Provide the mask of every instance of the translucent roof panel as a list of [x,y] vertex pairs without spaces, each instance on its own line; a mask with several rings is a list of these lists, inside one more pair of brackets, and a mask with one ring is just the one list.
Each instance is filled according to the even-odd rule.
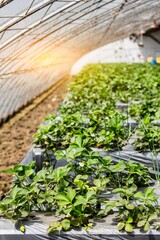
[[[68,0],[29,0],[25,1],[19,0],[0,0],[0,83],[7,79],[6,83],[2,85],[7,87],[8,82],[12,80],[12,88],[16,88],[23,92],[21,88],[30,89],[30,83],[36,86],[39,90],[35,90],[29,98],[35,97],[38,93],[42,87],[38,87],[37,79],[39,79],[39,85],[42,86],[42,76],[46,76],[50,79],[49,75],[51,66],[55,69],[64,69],[67,71],[77,59],[87,52],[111,42],[127,37],[134,32],[145,31],[152,25],[153,21],[160,22],[160,1],[156,0],[152,1],[148,0],[76,0],[72,1]],[[9,93],[13,100],[14,93],[13,89],[13,94]],[[47,88],[49,85],[46,84],[43,89]],[[29,82],[31,77],[33,79],[32,83]],[[20,84],[22,80],[24,84]],[[0,94],[0,99],[3,97]],[[3,92],[5,91],[3,86]]]

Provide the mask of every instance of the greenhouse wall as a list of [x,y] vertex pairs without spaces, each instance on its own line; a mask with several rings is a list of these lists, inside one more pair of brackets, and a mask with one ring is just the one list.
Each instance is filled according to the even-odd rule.
[[[78,60],[72,68],[71,73],[72,74],[74,75],[78,73],[86,64],[93,63],[108,63],[115,62],[113,63],[126,62],[132,63],[135,62],[146,62],[148,57],[152,57],[155,58],[160,56],[160,51],[159,44],[154,40],[149,37],[143,36],[143,42],[144,46],[142,47],[139,46],[137,41],[135,42],[131,40],[128,38],[117,41],[113,43],[109,44],[106,45],[87,54]],[[160,33],[156,32],[156,36],[157,38]]]
[[6,121],[6,119],[10,117],[21,108],[29,103],[29,102],[49,88],[58,81],[66,75],[67,71],[70,69],[66,69],[63,65],[63,68],[60,64],[60,66],[54,67],[49,67],[46,69],[42,69],[42,70],[25,73],[22,73],[16,76],[15,75],[11,76],[8,78],[1,79],[0,84],[1,93],[0,100],[0,123],[2,123]]
[[[140,50],[142,54],[143,55],[145,60],[147,60],[148,57],[154,57],[152,58],[160,57],[160,44],[153,39],[149,37],[144,37],[144,47],[141,47]],[[156,39],[159,39],[160,37],[160,32],[157,32],[154,34]]]

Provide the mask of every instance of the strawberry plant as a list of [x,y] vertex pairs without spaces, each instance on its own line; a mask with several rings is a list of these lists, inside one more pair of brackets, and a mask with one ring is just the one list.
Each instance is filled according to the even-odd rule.
[[[160,86],[159,79],[159,65],[154,68],[147,64],[122,64],[91,64],[87,66],[74,78],[69,87],[69,91],[66,97],[61,104],[56,114],[46,117],[49,122],[48,126],[41,125],[35,135],[35,144],[47,149],[60,148],[65,148],[69,146],[71,138],[79,133],[89,138],[88,145],[96,147],[102,147],[108,150],[121,150],[122,148],[127,142],[130,135],[130,130],[125,127],[123,122],[129,118],[128,114],[138,119],[149,116],[151,120],[159,118],[159,90]],[[116,107],[116,101],[129,102],[131,103],[125,118],[121,110]],[[139,101],[139,103],[135,103],[135,101]]]
[[[20,165],[5,171],[15,174],[14,182],[9,194],[0,203],[0,212],[13,221],[17,222],[21,221],[20,229],[23,233],[25,230],[22,220],[27,218],[31,218],[31,211],[49,211],[55,216],[59,216],[59,220],[52,222],[48,228],[48,233],[52,233],[56,230],[60,231],[62,230],[66,231],[74,227],[88,229],[93,226],[95,219],[113,212],[113,207],[118,207],[119,213],[117,220],[119,221],[118,226],[119,230],[124,228],[129,233],[137,223],[137,227],[144,226],[144,230],[149,230],[148,225],[153,221],[157,220],[159,212],[157,205],[157,197],[153,194],[153,190],[147,189],[145,193],[137,192],[138,186],[147,185],[150,178],[147,168],[141,164],[129,162],[121,162],[117,164],[113,164],[111,157],[102,157],[99,153],[92,150],[88,145],[89,138],[83,139],[80,135],[71,139],[71,143],[67,149],[56,151],[55,156],[58,161],[65,158],[67,162],[66,166],[59,167],[55,169],[51,166],[46,167],[35,174],[35,163],[31,162],[28,166]],[[114,202],[103,196],[106,191],[110,192],[112,190],[113,195],[119,193],[122,198]],[[134,223],[131,229],[131,222]],[[145,221],[143,225],[141,221]],[[135,200],[139,202],[132,201]]]
[[124,126],[124,122],[127,117],[122,115],[119,111],[113,112],[112,110],[104,112],[97,108],[93,111],[90,110],[86,115],[79,112],[72,114],[62,114],[58,116],[53,115],[50,118],[50,123],[47,125],[41,125],[39,129],[35,135],[35,143],[40,144],[42,148],[50,149],[57,148],[64,148],[70,145],[70,139],[75,135],[80,133],[88,138],[89,138],[88,145],[91,146],[99,146],[104,147],[107,149],[121,149],[126,143],[130,135],[130,129]]
[[157,98],[147,99],[137,104],[138,103],[134,103],[129,106],[129,114],[133,117],[137,118],[142,119],[148,116],[151,119],[149,120],[159,119],[160,117],[160,101],[159,97]]
[[136,148],[137,149],[141,151],[151,151],[154,153],[158,152],[160,149],[160,128],[152,123],[151,123],[149,118],[145,118],[144,120],[140,122],[139,127],[136,132],[136,134],[138,138],[135,140],[134,145]]
[[143,194],[141,191],[136,192],[137,188],[137,186],[133,184],[130,188],[118,188],[113,190],[114,193],[119,193],[122,199],[114,203],[119,208],[119,212],[116,216],[118,221],[119,221],[118,226],[119,231],[124,229],[127,232],[132,232],[134,227],[143,228],[144,231],[149,231],[152,224],[155,224],[155,228],[158,224],[158,221],[160,213],[160,209],[158,208],[157,207],[157,201],[158,197],[154,195],[153,190],[154,192],[154,188],[146,188]]
[[[74,78],[69,87],[69,91],[66,97],[61,104],[57,112],[46,118],[46,122],[40,126],[35,136],[35,144],[45,149],[45,159],[43,164],[43,169],[36,173],[34,161],[27,166],[20,165],[5,171],[11,173],[15,176],[12,189],[9,194],[0,203],[0,212],[13,221],[21,221],[26,218],[30,218],[32,211],[49,211],[55,216],[59,216],[58,220],[51,223],[48,228],[48,233],[62,230],[66,231],[74,227],[88,229],[94,225],[94,219],[99,218],[113,212],[115,206],[118,210],[117,221],[119,230],[124,230],[131,233],[135,227],[143,228],[147,232],[152,225],[158,228],[157,222],[160,215],[160,210],[157,202],[157,198],[153,192],[153,188],[146,188],[151,178],[147,168],[143,165],[139,163],[121,161],[115,165],[110,157],[103,157],[99,153],[92,150],[91,147],[105,148],[107,150],[121,150],[128,140],[131,134],[130,130],[125,124],[130,115],[136,118],[140,123],[136,133],[138,137],[134,144],[138,150],[146,150],[159,151],[160,141],[160,134],[159,129],[150,122],[155,119],[159,119],[159,106],[160,75],[159,66],[153,67],[147,64],[122,64],[92,64],[87,66]],[[65,166],[54,169],[49,159],[50,151],[58,161],[65,159],[67,163]],[[130,103],[130,107],[126,111],[126,115],[116,106],[118,101]],[[112,201],[104,195],[107,191],[120,196],[118,200]],[[21,223],[20,230],[25,233],[25,226]],[[146,187],[143,193],[138,189],[142,186]]]

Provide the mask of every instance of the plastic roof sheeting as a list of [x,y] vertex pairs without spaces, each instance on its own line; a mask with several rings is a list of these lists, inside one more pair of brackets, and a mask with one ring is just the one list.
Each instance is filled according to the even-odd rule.
[[0,3],[0,89],[0,121],[17,110],[40,93],[48,88],[53,84],[57,77],[60,78],[68,71],[74,62],[84,54],[96,48],[125,37],[134,32],[148,29],[155,19],[158,23],[160,19],[159,11],[160,9],[160,0],[151,1],[147,0],[83,0],[79,1],[59,0],[30,0],[26,1],[14,0],[1,0]]

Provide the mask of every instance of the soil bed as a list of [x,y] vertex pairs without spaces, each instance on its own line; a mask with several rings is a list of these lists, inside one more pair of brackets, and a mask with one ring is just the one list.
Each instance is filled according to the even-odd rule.
[[[49,94],[49,95],[34,108],[32,110],[25,113],[25,108],[19,113],[23,113],[24,116],[19,119],[16,114],[11,120],[4,124],[0,128],[0,171],[8,168],[12,167],[17,164],[20,163],[25,156],[27,151],[31,148],[33,141],[33,135],[37,130],[38,127],[46,116],[54,112],[58,107],[67,90],[67,85],[70,79],[65,79],[60,85],[54,88],[53,92]],[[6,193],[9,189],[11,181],[12,180],[11,175],[4,174],[0,174],[0,194]],[[42,99],[44,97],[40,96]]]

